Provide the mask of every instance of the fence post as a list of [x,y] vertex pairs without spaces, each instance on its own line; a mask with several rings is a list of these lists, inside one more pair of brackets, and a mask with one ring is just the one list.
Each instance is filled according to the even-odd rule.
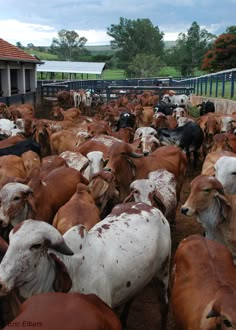
[[203,95],[203,78],[200,78],[200,95]]
[[216,83],[215,96],[216,98],[218,95],[218,83],[219,85],[218,73],[216,76]]
[[212,89],[213,79],[211,75],[210,77],[210,88],[209,93],[211,97],[212,95]]
[[226,79],[225,74],[222,74],[222,87],[221,96],[224,97],[225,95],[225,77]]
[[208,77],[205,77],[205,95],[207,95],[207,91],[208,87],[207,89],[208,85]]
[[197,95],[199,95],[199,79],[201,78],[197,78]]
[[235,75],[235,71],[232,71],[231,78],[231,85],[230,94],[230,98],[233,98],[234,96],[234,85]]

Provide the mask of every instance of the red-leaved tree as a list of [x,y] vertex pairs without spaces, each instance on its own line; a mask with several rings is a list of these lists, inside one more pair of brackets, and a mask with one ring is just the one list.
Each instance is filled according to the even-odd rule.
[[[216,72],[222,70],[230,69],[236,67],[236,33],[230,32],[232,33],[224,33],[219,36],[215,41],[210,51],[209,49],[206,54],[204,56],[202,65],[202,69],[207,71],[210,72]],[[229,29],[228,27],[228,31],[232,31]]]

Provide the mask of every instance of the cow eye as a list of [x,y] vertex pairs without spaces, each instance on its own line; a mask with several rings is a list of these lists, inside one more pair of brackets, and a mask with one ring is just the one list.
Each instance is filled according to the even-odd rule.
[[30,248],[30,250],[36,250],[40,248],[41,248],[42,245],[40,244],[33,244]]
[[223,320],[224,325],[229,328],[230,327],[232,327],[232,323],[228,320],[227,319]]
[[202,190],[205,192],[210,192],[212,190],[210,188],[206,188]]
[[18,201],[22,198],[19,196],[15,196],[13,199],[13,201]]

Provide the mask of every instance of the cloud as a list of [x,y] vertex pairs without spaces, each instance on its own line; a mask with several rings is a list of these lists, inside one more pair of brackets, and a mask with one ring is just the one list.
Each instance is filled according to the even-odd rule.
[[36,45],[40,45],[45,46],[51,44],[53,37],[57,37],[57,31],[52,27],[44,25],[24,23],[16,20],[11,19],[7,20],[0,21],[1,38],[9,42],[14,44],[19,41],[24,45],[27,45],[28,43],[32,43]]

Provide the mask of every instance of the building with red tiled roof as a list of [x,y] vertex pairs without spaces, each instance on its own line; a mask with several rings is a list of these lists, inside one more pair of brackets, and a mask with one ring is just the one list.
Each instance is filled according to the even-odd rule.
[[0,38],[0,60],[14,61],[27,62],[33,62],[38,64],[42,62],[35,57],[27,53],[21,49],[15,46]]
[[27,53],[21,49],[15,46],[0,38],[0,92],[1,102],[4,97],[9,99],[12,95],[20,94],[21,96],[28,93],[36,92],[36,76],[36,65],[42,63],[39,59],[34,56]]

